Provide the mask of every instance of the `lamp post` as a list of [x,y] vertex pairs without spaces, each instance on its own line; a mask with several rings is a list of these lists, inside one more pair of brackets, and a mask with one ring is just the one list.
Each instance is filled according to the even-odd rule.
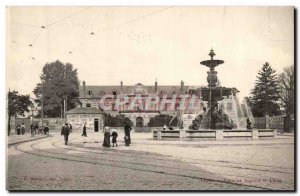
[[44,108],[43,95],[43,83],[41,84],[42,90],[41,99],[42,105],[42,109],[41,107],[42,111],[42,116],[41,114],[42,118],[42,131],[43,129],[43,122]]

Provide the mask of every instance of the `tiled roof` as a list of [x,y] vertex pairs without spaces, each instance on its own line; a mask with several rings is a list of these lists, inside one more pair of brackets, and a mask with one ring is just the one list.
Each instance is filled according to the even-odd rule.
[[79,107],[72,109],[66,112],[66,114],[102,114],[103,112],[96,108],[92,107]]
[[[90,97],[100,97],[106,94],[112,94],[115,90],[116,94],[120,94],[121,92],[121,86],[119,85],[117,86],[87,86],[86,85],[85,90],[87,96],[89,91],[92,93]],[[157,89],[157,93],[167,94],[169,95],[176,94],[180,94],[181,92],[181,86],[179,85],[169,85],[159,86],[158,84]],[[136,85],[131,85],[133,86],[123,86],[123,90],[122,93],[125,94],[130,94],[136,89]],[[150,86],[143,86],[142,88],[147,91],[147,94],[154,94],[156,93],[154,84]],[[183,92],[187,91],[190,89],[196,89],[202,87],[200,86],[183,86]],[[79,97],[83,97],[84,95],[83,90],[83,86],[80,86],[79,89],[80,94]]]

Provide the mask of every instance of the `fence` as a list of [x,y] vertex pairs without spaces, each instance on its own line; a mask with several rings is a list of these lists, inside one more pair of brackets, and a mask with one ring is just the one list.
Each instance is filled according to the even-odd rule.
[[286,115],[285,117],[281,115],[279,116],[274,116],[256,117],[254,118],[255,124],[257,129],[264,129],[268,128],[272,129],[276,129],[276,130],[288,132],[289,130],[293,131],[294,129],[294,115],[291,115],[290,120]]
[[[11,133],[15,133],[14,132],[16,125],[24,123],[26,131],[29,132],[31,123],[36,124],[41,128],[42,124],[42,119],[40,118],[33,118],[32,120],[27,118],[11,118]],[[50,131],[59,130],[60,130],[64,123],[64,119],[58,118],[44,118],[43,120],[43,124],[49,126]]]

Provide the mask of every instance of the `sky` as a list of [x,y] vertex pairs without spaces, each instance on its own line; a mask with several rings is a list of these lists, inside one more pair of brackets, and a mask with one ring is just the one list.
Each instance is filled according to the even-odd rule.
[[85,81],[87,85],[119,85],[122,79],[124,85],[132,85],[139,83],[152,86],[157,78],[158,85],[179,85],[182,79],[186,85],[208,85],[206,80],[208,68],[200,64],[200,61],[209,59],[208,53],[212,47],[217,55],[213,58],[224,60],[225,63],[216,68],[221,85],[227,87],[236,87],[240,92],[240,97],[248,96],[253,87],[258,72],[264,63],[268,62],[279,73],[287,66],[294,65],[294,7],[226,7],[219,6],[215,7],[7,7],[6,52],[7,77],[6,82],[7,90],[16,90],[23,94],[33,95],[32,91],[40,80],[43,66],[47,63],[57,60],[71,63],[78,71],[79,81]]

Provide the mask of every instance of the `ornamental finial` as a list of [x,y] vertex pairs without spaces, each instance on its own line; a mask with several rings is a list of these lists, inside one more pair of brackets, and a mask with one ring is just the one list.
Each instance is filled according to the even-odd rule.
[[216,54],[214,52],[213,47],[210,51],[209,56],[211,56],[211,60],[213,60],[213,58]]

